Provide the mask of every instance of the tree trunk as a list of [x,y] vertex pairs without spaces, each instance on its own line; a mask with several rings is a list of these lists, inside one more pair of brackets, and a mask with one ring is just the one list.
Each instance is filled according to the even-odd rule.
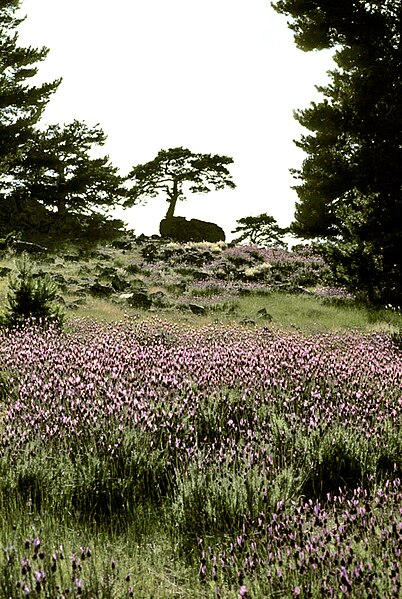
[[179,195],[178,184],[177,180],[173,180],[173,189],[171,194],[169,194],[169,198],[167,201],[169,202],[169,206],[166,214],[165,219],[169,219],[173,218],[177,202]]
[[57,199],[57,211],[59,215],[63,216],[65,215],[67,211],[66,206],[66,202],[64,197]]

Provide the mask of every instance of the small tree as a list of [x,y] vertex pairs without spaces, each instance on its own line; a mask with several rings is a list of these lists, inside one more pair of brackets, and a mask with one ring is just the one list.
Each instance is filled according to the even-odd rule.
[[64,316],[59,306],[54,303],[58,292],[57,285],[46,276],[39,278],[33,277],[33,267],[27,256],[23,256],[17,263],[17,268],[18,272],[17,276],[10,277],[9,284],[9,291],[7,297],[7,303],[5,313],[0,316],[0,324],[8,328],[18,327],[28,320],[33,319],[39,324],[43,325],[51,323],[61,326],[64,320]]
[[169,205],[165,218],[168,219],[174,216],[177,201],[185,199],[183,188],[187,183],[189,191],[196,193],[205,193],[215,189],[222,189],[226,187],[233,189],[235,185],[226,166],[233,163],[233,158],[224,156],[205,154],[195,154],[184,148],[180,147],[167,150],[161,150],[153,161],[140,165],[134,166],[127,179],[133,179],[134,185],[128,193],[129,198],[126,202],[125,206],[131,206],[147,197],[155,197],[162,192],[167,195],[167,201]]
[[234,240],[235,243],[239,243],[248,239],[252,244],[270,246],[274,245],[287,246],[283,239],[283,235],[287,233],[288,229],[280,228],[275,218],[265,213],[255,216],[250,216],[241,218],[236,221],[238,225],[231,233],[240,233],[240,236]]

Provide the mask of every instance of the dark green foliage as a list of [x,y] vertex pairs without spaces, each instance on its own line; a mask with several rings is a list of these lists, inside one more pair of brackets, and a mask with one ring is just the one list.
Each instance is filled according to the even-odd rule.
[[339,207],[338,212],[341,218],[338,229],[341,236],[316,244],[317,249],[329,265],[336,281],[352,291],[360,301],[373,305],[385,305],[400,306],[402,299],[402,259],[400,249],[402,245],[402,226],[401,215],[395,201],[392,203],[396,212],[391,211],[391,202],[386,205],[379,206],[383,200],[378,196],[365,196],[355,191],[350,197],[349,203]]
[[66,213],[89,214],[97,209],[113,206],[124,198],[125,192],[122,186],[123,179],[117,175],[117,169],[111,165],[107,156],[100,158],[91,158],[90,154],[93,148],[105,145],[106,136],[98,124],[92,128],[82,122],[76,120],[64,126],[53,125],[42,131],[37,131],[31,142],[22,168],[21,181],[23,181],[26,201],[34,200],[62,215]]
[[330,84],[319,89],[324,96],[323,100],[295,113],[296,120],[312,133],[303,136],[297,144],[307,155],[300,170],[294,172],[301,182],[296,188],[299,198],[292,230],[299,236],[328,238],[330,242],[322,248],[334,271],[350,289],[355,290],[368,302],[400,304],[402,296],[402,255],[400,251],[402,231],[402,174],[400,166],[402,159],[402,54],[401,50],[402,8],[400,0],[386,1],[367,1],[283,0],[273,4],[278,11],[291,17],[290,27],[295,33],[296,44],[303,50],[334,48],[335,69],[330,72]]
[[35,320],[36,323],[43,324],[54,324],[58,326],[62,325],[64,317],[60,308],[55,303],[58,292],[57,286],[45,275],[41,277],[34,278],[32,265],[25,255],[17,263],[18,275],[14,277],[10,277],[9,284],[10,289],[7,298],[7,303],[5,311],[1,316],[1,325],[9,328],[21,326],[28,320]]
[[52,231],[57,230],[56,237],[60,240],[59,233],[64,227],[67,215],[79,215],[79,220],[71,227],[66,227],[77,237],[93,238],[93,224],[98,231],[100,223],[107,231],[97,235],[99,239],[116,238],[116,221],[110,221],[100,214],[97,223],[92,222],[93,213],[98,216],[97,210],[111,207],[124,198],[123,181],[107,157],[92,159],[90,153],[94,146],[102,146],[107,138],[98,125],[92,128],[77,120],[65,126],[53,125],[43,130],[38,130],[38,124],[51,94],[55,92],[61,80],[38,86],[29,86],[29,80],[37,74],[37,64],[46,58],[49,49],[19,48],[17,30],[22,20],[15,17],[15,13],[21,4],[18,0],[0,1],[0,235],[6,235],[12,230],[20,231],[27,240],[52,238]]
[[240,236],[233,240],[233,243],[240,243],[248,239],[252,244],[268,246],[287,246],[283,239],[283,235],[287,233],[287,229],[281,228],[276,222],[275,218],[265,213],[255,216],[244,217],[237,220],[238,225],[231,233],[240,233]]
[[9,382],[9,374],[8,372],[0,371],[0,402],[4,402],[9,396],[12,392],[12,388]]
[[235,186],[227,166],[233,163],[233,158],[224,156],[205,154],[195,154],[183,147],[179,147],[160,151],[154,160],[142,165],[135,166],[129,174],[128,178],[133,180],[134,185],[128,193],[129,199],[125,202],[128,207],[148,197],[155,197],[162,192],[166,194],[169,205],[165,218],[168,219],[174,216],[177,201],[185,199],[183,188],[187,183],[189,191],[196,193],[205,193],[215,189],[234,188]]
[[99,213],[94,213],[89,215],[67,214],[61,215],[48,212],[45,219],[41,224],[40,229],[31,230],[27,235],[31,238],[45,239],[47,244],[51,247],[60,247],[60,241],[72,242],[83,248],[95,245],[99,242],[106,242],[117,239],[125,233],[125,223],[118,219],[113,219]]
[[108,157],[93,159],[90,154],[94,147],[103,145],[106,138],[99,126],[91,128],[84,123],[76,121],[62,127],[58,125],[49,126],[46,130],[33,133],[20,167],[17,172],[19,189],[3,201],[4,217],[0,217],[0,231],[7,232],[11,229],[17,229],[23,233],[25,239],[35,240],[40,239],[59,241],[64,239],[93,241],[114,239],[122,234],[123,222],[109,218],[98,211],[112,207],[124,197],[123,180],[117,173],[117,169],[110,164]]
[[401,349],[402,349],[402,328],[398,328],[400,329],[396,332],[392,334],[392,340],[395,344],[395,345]]
[[33,133],[33,128],[38,121],[51,95],[58,87],[60,80],[38,86],[30,86],[29,81],[38,71],[36,64],[44,60],[48,52],[48,48],[22,48],[18,46],[18,37],[16,29],[22,20],[16,18],[15,13],[20,5],[20,0],[3,0],[0,4],[0,178],[2,190],[0,195],[5,195],[14,190],[19,178],[14,178],[14,172],[19,168],[25,152],[26,145]]

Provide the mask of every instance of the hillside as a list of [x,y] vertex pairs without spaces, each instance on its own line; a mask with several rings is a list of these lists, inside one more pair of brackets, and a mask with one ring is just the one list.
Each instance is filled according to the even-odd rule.
[[350,328],[364,329],[376,323],[388,323],[398,326],[399,318],[397,314],[384,311],[373,313],[359,307],[351,294],[333,285],[330,272],[320,257],[314,255],[309,248],[300,247],[290,251],[280,248],[262,248],[255,246],[233,246],[223,243],[190,243],[182,244],[140,237],[116,242],[112,244],[83,249],[72,247],[57,251],[49,251],[36,246],[16,241],[2,250],[0,266],[0,292],[4,303],[6,297],[8,276],[15,271],[21,253],[28,250],[34,265],[34,277],[48,277],[59,286],[58,300],[69,318],[86,317],[116,321],[129,316],[144,317],[149,313],[157,313],[173,320],[190,321],[220,320],[251,325],[269,325],[284,327],[296,327],[307,330]]

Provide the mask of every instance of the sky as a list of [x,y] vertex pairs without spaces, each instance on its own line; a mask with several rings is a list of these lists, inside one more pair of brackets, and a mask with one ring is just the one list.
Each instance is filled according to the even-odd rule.
[[[219,154],[232,157],[234,162],[230,168],[236,188],[201,194],[188,193],[186,200],[177,206],[176,215],[216,222],[224,229],[229,240],[239,218],[267,213],[275,217],[281,226],[288,226],[293,218],[297,193],[290,188],[295,182],[288,169],[301,166],[304,155],[293,143],[304,131],[293,117],[293,110],[304,108],[321,97],[314,87],[328,82],[327,71],[334,66],[329,51],[304,53],[296,48],[285,16],[276,14],[268,0],[112,0],[22,0],[20,13],[28,18],[18,28],[20,46],[49,47],[49,55],[40,65],[35,83],[63,78],[60,88],[51,98],[42,118],[42,124],[65,123],[78,119],[92,126],[99,123],[109,139],[102,150],[125,176],[133,166],[151,161],[160,150],[182,146],[196,153]],[[149,199],[146,204],[114,212],[139,234],[155,235],[168,206],[163,196]]]

